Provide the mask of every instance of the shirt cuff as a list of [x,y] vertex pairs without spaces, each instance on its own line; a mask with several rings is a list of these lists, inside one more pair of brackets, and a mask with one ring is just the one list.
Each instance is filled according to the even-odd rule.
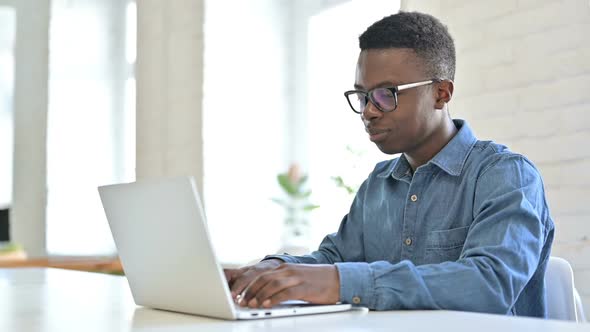
[[295,258],[289,255],[266,255],[262,260],[262,261],[272,259],[277,259],[281,260],[286,263],[298,263],[298,260]]
[[356,262],[349,263],[335,263],[339,274],[340,286],[340,301],[343,303],[349,303],[358,306],[363,306],[373,308],[375,299],[374,294],[375,284],[372,271],[368,263]]

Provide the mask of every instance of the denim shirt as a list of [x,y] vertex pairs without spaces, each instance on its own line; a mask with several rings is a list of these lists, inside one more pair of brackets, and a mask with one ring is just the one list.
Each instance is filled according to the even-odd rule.
[[554,233],[554,225],[549,213],[541,177],[534,165],[523,156],[510,151],[504,146],[488,141],[478,141],[465,121],[453,120],[459,131],[435,157],[412,173],[410,165],[404,156],[377,164],[374,170],[361,186],[348,213],[342,220],[338,232],[325,237],[318,250],[304,256],[274,255],[266,258],[279,258],[288,263],[323,264],[335,264],[340,274],[340,301],[379,310],[404,309],[446,309],[528,316],[547,317],[544,275],[549,257]]

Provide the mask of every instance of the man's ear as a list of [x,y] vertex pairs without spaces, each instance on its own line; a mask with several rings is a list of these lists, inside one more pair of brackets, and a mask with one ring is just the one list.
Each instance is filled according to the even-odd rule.
[[436,88],[436,98],[435,109],[443,109],[445,104],[449,102],[452,98],[452,96],[454,89],[454,82],[451,80],[444,80],[435,84]]

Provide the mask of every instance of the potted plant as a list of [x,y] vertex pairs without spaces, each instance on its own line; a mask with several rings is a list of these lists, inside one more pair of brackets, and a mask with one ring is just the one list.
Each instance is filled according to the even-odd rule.
[[301,255],[309,252],[308,245],[310,229],[309,220],[309,212],[318,208],[320,206],[310,202],[310,198],[312,191],[306,188],[306,183],[309,177],[305,174],[302,174],[297,164],[292,164],[286,173],[281,173],[277,175],[277,180],[279,185],[283,192],[283,198],[273,198],[272,200],[284,208],[285,212],[285,216],[283,226],[283,233],[281,238],[282,246],[278,253],[288,253],[294,255]]

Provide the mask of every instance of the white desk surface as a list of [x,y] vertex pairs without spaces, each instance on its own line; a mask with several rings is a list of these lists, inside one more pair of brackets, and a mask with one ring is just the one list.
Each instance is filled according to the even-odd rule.
[[306,331],[310,330],[343,331],[385,330],[392,331],[450,331],[454,332],[521,331],[547,332],[552,331],[590,331],[590,325],[548,320],[448,311],[423,311],[353,312],[246,321],[226,321],[137,307],[134,303],[125,277],[54,269],[20,268],[16,269],[0,269],[0,331],[156,331]]

